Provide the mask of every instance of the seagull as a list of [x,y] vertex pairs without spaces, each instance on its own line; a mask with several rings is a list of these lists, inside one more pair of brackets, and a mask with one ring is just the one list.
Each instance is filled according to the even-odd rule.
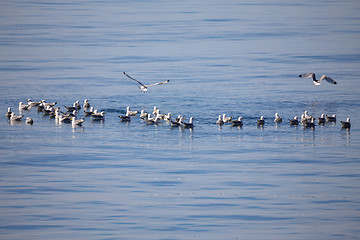
[[91,116],[93,119],[94,120],[104,120],[104,114],[107,114],[103,111],[102,110],[99,114],[97,110],[95,110],[91,115]]
[[176,119],[175,120],[175,121],[180,123],[182,119],[182,118],[185,119],[185,117],[180,116],[182,115],[178,115]]
[[220,116],[219,114],[218,119],[216,123],[216,124],[221,125],[225,124],[224,123],[224,122],[221,115]]
[[257,120],[257,124],[260,125],[264,125],[265,123],[264,117],[262,116]]
[[183,123],[183,118],[182,116],[180,121],[182,125],[183,124],[184,127],[187,128],[193,128],[194,127],[193,122],[194,117],[192,117],[190,118],[188,123],[184,122]]
[[336,122],[336,114],[334,114],[331,116],[326,115],[326,118],[328,122]]
[[170,112],[167,114],[163,116],[165,117],[163,117],[166,122],[170,122],[172,120],[171,117],[172,114]]
[[75,110],[71,111],[73,112],[69,112],[63,113],[63,116],[68,117],[76,117],[77,113],[77,111]]
[[147,118],[148,114],[148,113],[143,110],[141,110],[140,117],[142,119],[143,119]]
[[85,99],[84,101],[83,108],[85,109],[89,109],[90,108],[90,104],[88,100],[89,99]]
[[310,128],[308,127],[313,128],[315,127],[314,119],[313,117],[310,121],[306,121],[304,124],[304,127]]
[[30,99],[27,100],[29,106],[31,107],[35,106],[39,106],[41,103],[42,102],[37,102],[33,101]]
[[77,119],[74,117],[72,117],[72,121],[71,121],[73,126],[82,126],[82,123],[86,120],[84,118],[82,119]]
[[320,115],[322,116],[318,118],[318,123],[320,124],[324,124],[326,122],[325,117],[325,115],[323,114]]
[[222,118],[224,123],[229,122],[232,120],[232,117],[226,117],[226,114],[223,114]]
[[169,82],[171,80],[167,80],[163,82],[155,83],[146,85],[135,79],[129,75],[124,72],[123,73],[123,74],[132,80],[137,82],[139,85],[139,87],[142,92],[146,92],[147,91],[149,86],[152,86],[164,84]]
[[159,120],[159,118],[157,115],[155,118],[151,118],[149,114],[148,117],[148,119],[145,119],[146,123],[150,125],[151,124],[157,124]]
[[27,117],[25,121],[27,124],[32,125],[33,123],[33,119],[32,119],[29,117]]
[[85,116],[89,116],[94,112],[94,108],[92,107],[90,107],[90,108],[87,112],[87,108],[84,108],[84,112]]
[[312,78],[312,80],[314,85],[320,85],[322,80],[324,80],[324,79],[328,82],[333,84],[337,84],[338,83],[331,78],[325,75],[321,75],[323,76],[318,80],[316,78],[315,73],[307,73],[299,75],[299,77],[304,78]]
[[238,126],[242,127],[243,124],[242,119],[244,118],[240,117],[236,120],[229,121],[234,125],[231,126]]
[[155,115],[159,117],[159,119],[164,119],[165,115],[166,114],[160,114],[160,110],[158,109],[157,108]]
[[301,117],[301,123],[303,124],[309,120],[305,117],[305,114],[302,114]]
[[9,120],[10,119],[12,112],[10,107],[8,107],[8,112],[7,110],[6,116]]
[[55,112],[55,120],[57,120],[61,123],[71,123],[72,119],[70,116],[60,115],[60,113],[59,109],[56,109]]
[[157,106],[154,106],[152,114],[155,115],[158,109]]
[[78,99],[75,103],[74,101],[74,107],[77,109],[75,110],[80,110],[81,108],[81,104],[80,106]]
[[74,105],[76,105],[74,102],[73,106],[65,106],[64,104],[64,106],[67,110],[69,112],[77,111],[77,107]]
[[171,119],[171,115],[169,121],[171,127],[179,127],[180,126],[180,122],[176,120],[175,121]]
[[56,105],[57,103],[58,102],[48,103],[45,101],[47,100],[42,100],[40,104],[38,105],[45,108],[47,106],[52,107]]
[[127,122],[131,121],[131,118],[128,111],[126,114],[126,115],[117,116],[122,120],[122,121]]
[[134,116],[139,112],[137,111],[131,111],[129,105],[126,110],[127,110],[127,111],[126,115],[127,114],[130,116]]
[[275,117],[274,122],[277,123],[278,123],[282,122],[282,118],[280,117],[278,113],[275,113]]
[[345,121],[341,121],[342,127],[343,128],[350,128],[351,126],[350,122],[350,118],[346,118],[348,119],[344,122]]
[[28,110],[29,106],[30,105],[26,105],[22,103],[24,102],[19,102],[19,110]]
[[289,119],[290,125],[298,125],[299,124],[298,117],[299,116],[295,116],[293,119]]
[[306,120],[310,120],[314,117],[313,116],[308,114],[308,111],[304,111],[304,117]]
[[25,115],[14,115],[16,114],[12,112],[11,114],[10,121],[20,121],[23,117]]
[[52,107],[47,107],[47,109],[43,109],[42,111],[44,114],[45,115],[54,115],[55,113],[55,109]]

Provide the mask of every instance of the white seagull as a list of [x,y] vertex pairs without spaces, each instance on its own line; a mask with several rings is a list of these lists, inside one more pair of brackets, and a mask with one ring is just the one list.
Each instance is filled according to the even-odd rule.
[[341,121],[342,127],[343,128],[350,128],[351,127],[350,118],[346,118],[348,119],[345,121]]
[[280,117],[278,113],[275,113],[275,117],[274,122],[277,123],[278,123],[282,122],[282,118]]
[[164,84],[169,82],[171,80],[165,80],[167,81],[157,83],[149,84],[146,85],[135,79],[129,75],[124,72],[123,73],[123,74],[132,80],[137,82],[140,86],[139,87],[142,92],[145,92],[149,89],[146,89],[150,86],[152,86]]
[[304,74],[299,75],[299,77],[304,78],[312,78],[313,84],[316,85],[320,85],[322,80],[324,80],[324,79],[328,82],[333,84],[337,84],[338,83],[328,76],[324,75],[321,75],[323,76],[319,79],[320,80],[316,79],[315,73],[306,73]]
[[9,107],[7,112],[6,115],[7,119],[10,119],[12,112],[10,107]]
[[33,123],[33,119],[29,117],[27,117],[25,122],[30,125],[34,124]]

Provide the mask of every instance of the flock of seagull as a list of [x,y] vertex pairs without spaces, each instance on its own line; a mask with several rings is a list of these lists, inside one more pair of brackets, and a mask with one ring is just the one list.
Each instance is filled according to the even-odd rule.
[[[308,114],[308,111],[306,111],[301,115],[301,119],[299,121],[298,116],[296,116],[292,119],[288,119],[290,125],[297,125],[302,124],[304,127],[309,128],[314,128],[316,119],[314,116]],[[230,123],[234,126],[243,126],[243,121],[242,123],[243,118],[241,117],[235,120],[232,120],[232,117],[227,117],[225,113],[221,115],[220,114],[216,123],[216,124],[221,125],[225,123]],[[323,114],[321,114],[321,115],[318,119],[318,124],[323,126],[326,122],[330,122],[335,123],[336,121],[336,113],[331,116]],[[349,128],[351,127],[350,118],[347,118],[346,121],[341,121],[342,127],[343,128]],[[280,117],[279,113],[275,113],[274,123],[280,123],[284,120]],[[266,123],[263,116],[261,116],[257,121],[257,125],[260,126],[265,124]]]
[[[28,110],[33,107],[36,107],[38,111],[50,116],[60,123],[70,123],[74,126],[81,126],[84,122],[86,118],[78,118],[77,114],[81,107],[79,101],[75,101],[72,106],[63,106],[68,110],[65,112],[60,111],[60,107],[54,107],[58,102],[49,103],[44,100],[38,102],[28,99],[27,104],[19,103],[19,111]],[[169,123],[173,127],[178,127],[193,128],[194,124],[193,121],[194,117],[190,117],[189,122],[184,121],[185,117],[180,115],[175,119],[173,121],[171,113],[165,114],[161,114],[158,108],[154,107],[152,114],[141,110],[140,114],[140,118],[144,120],[147,124],[156,124],[163,120]],[[299,121],[297,116],[289,120],[290,125],[297,125],[301,124],[305,127],[309,127],[314,128],[316,119],[315,117],[308,114],[306,110]],[[83,107],[85,116],[90,116],[95,121],[104,120],[105,115],[104,111],[99,112],[92,107],[87,99],[85,99],[82,107]],[[336,84],[338,83],[329,76],[323,75],[320,79],[316,79],[315,73],[305,73],[298,76],[302,78],[311,78],[314,85],[320,85],[323,79],[332,84]],[[233,120],[232,118],[222,114],[217,119],[216,124],[221,125],[226,123],[230,123],[234,126],[243,126],[243,118],[239,117]],[[138,83],[141,91],[144,92],[148,91],[148,87],[152,86],[161,85],[169,82],[169,80],[151,84],[144,84],[126,73],[122,73],[130,79]],[[130,122],[132,116],[136,116],[139,112],[130,110],[130,107],[127,107],[125,115],[117,116],[124,122]],[[21,121],[24,115],[16,115],[9,106],[6,116],[9,121]],[[321,125],[327,122],[336,122],[336,114],[330,116],[323,114],[318,119],[318,124]],[[350,118],[347,118],[346,121],[341,121],[342,128],[351,128]],[[274,123],[278,123],[282,122],[282,118],[280,117],[279,113],[275,113]],[[257,121],[258,126],[264,125],[265,121],[262,115]],[[33,124],[34,120],[27,116],[25,122],[28,124]]]
[[[59,123],[68,123],[75,127],[77,126],[81,126],[85,121],[85,117],[89,116],[94,121],[100,121],[105,119],[105,112],[103,111],[94,110],[94,107],[90,106],[89,100],[85,98],[83,105],[80,105],[79,101],[75,101],[72,106],[64,106],[66,112],[60,111],[60,107],[56,107],[57,102],[48,103],[44,100],[37,102],[28,99],[27,104],[23,104],[23,102],[19,102],[19,112],[25,111],[36,107],[38,112],[42,112],[43,114],[55,119]],[[147,124],[152,125],[157,124],[161,121],[165,121],[172,127],[177,127],[194,128],[193,115],[187,123],[184,116],[178,115],[176,119],[172,119],[172,114],[170,113],[164,114],[160,113],[160,109],[155,106],[152,113],[148,113],[143,110],[139,111],[132,111],[129,106],[126,109],[126,114],[117,116],[123,122],[130,122],[133,117],[139,114],[141,119]],[[309,115],[308,111],[306,111],[302,114],[300,120],[297,115],[292,119],[288,119],[290,125],[297,125],[301,124],[306,128],[314,128],[316,119],[314,116]],[[243,127],[243,117],[239,117],[235,119],[224,114],[219,114],[216,124],[220,126],[227,123],[231,124],[234,126]],[[336,115],[334,114],[331,116],[323,114],[317,118],[318,125],[323,125],[327,122],[336,122]],[[9,106],[6,116],[10,122],[21,121],[24,115],[16,115]],[[347,118],[346,121],[341,121],[342,127],[348,129],[351,127],[350,118]],[[283,120],[278,113],[275,113],[274,123],[281,123]],[[262,115],[257,121],[257,126],[263,126],[266,122]],[[78,118],[79,110],[83,108],[84,118]],[[25,121],[28,124],[32,124],[35,122],[28,116]]]
[[[85,118],[78,118],[77,115],[81,107],[79,101],[75,101],[72,106],[64,106],[67,111],[65,112],[60,111],[60,107],[54,107],[58,103],[56,102],[49,103],[44,100],[38,102],[28,99],[27,104],[23,104],[23,102],[19,102],[19,112],[27,111],[33,108],[37,108],[37,112],[43,112],[44,115],[48,115],[50,118],[54,118],[58,123],[70,123],[74,126],[81,126],[85,122]],[[90,106],[88,99],[85,99],[83,104],[84,112],[84,116],[91,116],[92,120],[97,121],[104,120],[105,115],[104,111],[99,112]],[[10,122],[21,121],[24,115],[16,115],[12,110],[10,106],[6,113],[6,117]],[[26,116],[25,122],[32,125],[34,122],[32,118]]]

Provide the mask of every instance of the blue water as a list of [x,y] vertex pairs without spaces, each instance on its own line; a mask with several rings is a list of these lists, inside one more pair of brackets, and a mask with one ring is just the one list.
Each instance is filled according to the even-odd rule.
[[[358,239],[360,235],[360,80],[360,31],[359,2],[355,0],[333,1],[205,1],[73,1],[15,1],[0,1],[0,102],[2,118],[0,124],[0,239],[277,239]],[[18,114],[18,103],[27,99],[57,101],[60,107],[88,98],[92,106],[107,113],[104,122],[94,122],[87,117],[83,127],[72,128],[69,124],[59,124],[33,109],[21,113],[34,119],[34,124],[9,123],[4,115],[9,106]],[[164,122],[154,126],[147,125],[136,116],[130,123],[120,122],[117,116],[125,113],[126,105],[133,109],[151,111],[155,105],[163,112],[195,117],[193,129],[171,128]],[[338,122],[310,129],[289,126],[287,119],[301,114],[306,110],[317,117],[321,114],[337,114]],[[329,75],[337,81],[337,86],[326,83],[315,87],[309,79],[300,79],[298,75],[307,72]],[[233,117],[244,116],[244,126],[240,128],[225,125],[220,127],[215,124],[218,115],[224,113]],[[146,84],[169,79],[169,84],[153,87],[145,94],[140,92],[135,83],[122,75],[123,70]],[[351,118],[352,126],[350,130],[341,129],[340,120]],[[256,120],[262,114],[267,122],[263,128],[257,128]],[[281,124],[273,124],[275,111],[285,119]]]

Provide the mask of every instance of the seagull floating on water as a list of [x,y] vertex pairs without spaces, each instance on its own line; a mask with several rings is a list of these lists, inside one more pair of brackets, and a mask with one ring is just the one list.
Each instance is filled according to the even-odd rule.
[[172,114],[169,112],[168,114],[164,115],[163,119],[167,122],[169,122],[173,119],[171,119]]
[[331,115],[333,116],[326,115],[326,118],[328,122],[336,122],[336,114]]
[[290,125],[298,125],[299,124],[298,117],[299,116],[295,116],[293,119],[289,119]]
[[265,123],[264,117],[262,116],[257,120],[257,124],[260,125],[264,125]]
[[7,119],[10,119],[12,112],[10,107],[8,107],[8,110],[6,114]]
[[146,85],[137,80],[124,72],[123,73],[123,74],[132,80],[138,83],[139,85],[139,87],[142,92],[146,92],[148,89],[148,87],[158,85],[164,84],[169,82],[171,80],[167,80],[163,82],[154,83],[152,84],[148,84]]
[[127,115],[122,115],[118,116],[122,121],[127,122],[131,121],[131,118],[128,111],[126,114]]
[[41,101],[38,102],[34,101],[30,100],[32,99],[28,99],[27,102],[30,107],[39,106],[41,103]]
[[148,117],[148,113],[143,110],[141,110],[140,117],[142,119],[144,119]]
[[321,115],[318,119],[318,124],[324,124],[326,122],[325,115],[326,114],[321,114]]
[[82,119],[77,119],[74,117],[72,117],[72,121],[71,121],[73,126],[82,126],[82,125],[85,120],[84,118]]
[[320,85],[322,80],[324,80],[324,79],[328,82],[333,84],[337,84],[338,83],[328,76],[324,75],[321,75],[323,76],[319,79],[320,80],[316,79],[315,73],[306,73],[304,74],[299,75],[299,77],[304,78],[312,78],[313,84],[316,85]]
[[129,106],[128,105],[126,111],[127,109],[127,113],[125,114],[128,114],[130,116],[134,116],[139,112],[137,111],[131,111]]
[[60,110],[58,109],[56,109],[55,112],[55,120],[60,122],[61,123],[71,123],[72,119],[72,117],[68,116],[67,116],[64,114],[60,114]]
[[224,123],[223,118],[222,120],[222,115],[219,115],[218,118],[217,122],[216,123],[216,124],[221,125],[225,124]]
[[343,128],[350,128],[351,127],[350,118],[346,118],[348,119],[345,121],[341,121],[342,127]]
[[282,122],[282,119],[279,115],[279,113],[275,113],[275,117],[274,121],[275,123],[279,123]]
[[309,128],[314,128],[315,126],[314,119],[316,118],[312,118],[310,121],[306,121],[304,124],[304,127]]
[[242,127],[243,124],[242,119],[244,118],[240,117],[236,120],[229,121],[232,123],[232,126],[237,126]]
[[85,99],[84,101],[83,108],[85,109],[89,109],[90,108],[90,104],[88,100],[89,99]]
[[28,110],[29,109],[29,105],[23,104],[23,102],[19,102],[19,110]]
[[232,117],[226,117],[226,114],[223,114],[222,119],[224,123],[229,122],[232,120]]
[[95,110],[91,115],[92,119],[96,121],[97,120],[104,120],[104,114],[107,114],[103,111],[102,110],[99,114],[97,110]]
[[10,121],[20,121],[23,117],[25,115],[16,115],[14,114],[16,113],[12,112],[10,117]]
[[39,106],[44,107],[44,108],[48,106],[51,107],[55,106],[57,103],[58,102],[48,103],[47,104],[46,100],[42,100],[40,104],[39,105]]
[[190,118],[188,123],[184,122],[183,121],[184,117],[181,117],[180,122],[185,128],[193,128],[194,126],[193,121],[194,117],[192,117]]
[[94,112],[94,108],[93,107],[89,107],[91,108],[87,111],[87,108],[84,109],[84,112],[85,116],[89,116]]
[[32,125],[33,123],[33,119],[29,117],[27,117],[25,121],[26,123],[27,124]]
[[157,124],[159,121],[160,120],[158,116],[157,116],[154,118],[151,117],[150,114],[149,114],[147,119],[143,119],[147,122],[146,123],[150,125]]

